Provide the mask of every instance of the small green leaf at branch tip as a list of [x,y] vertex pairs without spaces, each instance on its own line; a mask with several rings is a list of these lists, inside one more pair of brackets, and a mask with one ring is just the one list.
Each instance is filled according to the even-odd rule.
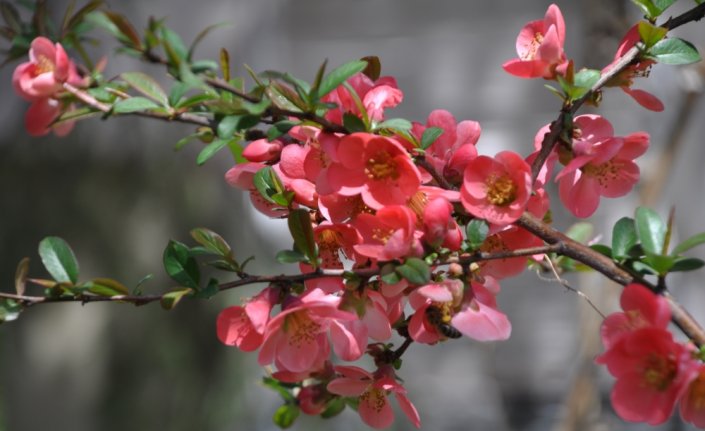
[[317,266],[318,251],[316,245],[311,221],[311,217],[308,210],[304,209],[295,209],[290,212],[288,218],[288,226],[294,242],[295,249],[300,251],[308,258],[309,262],[315,269]]
[[163,257],[163,262],[165,270],[172,279],[183,286],[189,287],[194,289],[198,289],[200,280],[200,271],[196,260],[190,254],[187,246],[177,241],[171,240],[165,249]]
[[395,271],[412,284],[419,285],[427,284],[431,278],[431,271],[429,265],[422,259],[412,257],[407,259],[403,264],[396,267]]
[[11,299],[0,299],[0,323],[12,321],[18,319],[19,315],[23,308],[18,302]]
[[697,62],[701,60],[699,53],[693,44],[682,39],[676,38],[667,38],[659,41],[649,49],[648,54],[661,64],[680,65],[689,64]]
[[125,114],[129,113],[146,111],[156,109],[160,107],[158,104],[149,99],[142,97],[136,96],[138,97],[131,97],[127,99],[119,100],[114,104],[112,109],[114,113],[121,114]]
[[198,243],[202,245],[207,249],[214,253],[224,257],[232,257],[232,250],[228,243],[217,233],[209,229],[200,227],[202,228],[193,228],[190,232],[191,237]]
[[106,278],[98,278],[86,283],[88,292],[101,296],[110,297],[122,295],[129,295],[129,289],[118,281]]
[[125,72],[120,75],[123,80],[136,90],[146,96],[160,104],[164,107],[169,107],[168,96],[158,83],[150,76],[140,72]]
[[15,291],[17,295],[23,296],[25,292],[26,285],[29,268],[29,264],[30,260],[28,257],[24,257],[18,264],[16,269],[15,276]]
[[300,413],[300,410],[298,406],[294,404],[284,404],[278,408],[275,412],[273,416],[273,420],[275,424],[279,427],[283,429],[290,428],[298,417]]
[[203,148],[199,153],[196,159],[197,165],[202,165],[211,158],[219,151],[224,148],[230,143],[231,139],[215,139],[210,143]]
[[484,242],[487,237],[489,231],[489,227],[486,221],[481,219],[473,219],[467,224],[466,229],[466,234],[467,240],[470,250],[476,250],[480,248]]
[[676,256],[681,254],[695,247],[705,243],[705,232],[704,232],[694,235],[678,244],[672,251],[671,255]]
[[79,271],[78,263],[72,250],[66,241],[58,237],[46,237],[40,242],[38,252],[45,267],[49,273],[57,282],[64,283],[77,283]]
[[650,48],[659,41],[663,39],[666,35],[668,31],[666,28],[654,25],[647,21],[640,21],[638,24],[638,31],[641,39],[644,44],[646,49]]
[[420,144],[421,148],[425,150],[429,148],[443,133],[443,129],[436,127],[430,127],[425,129],[422,135]]
[[332,91],[348,79],[357,73],[361,72],[367,68],[368,63],[363,60],[356,60],[344,64],[333,70],[322,79],[319,87],[318,87],[315,99],[320,99]]
[[638,207],[635,213],[635,225],[637,234],[644,250],[648,254],[652,254],[656,255],[661,254],[666,234],[666,225],[655,211],[645,207]]
[[639,242],[634,219],[627,217],[622,217],[614,226],[612,233],[612,254],[615,259],[622,259],[628,257],[631,249]]
[[173,290],[162,295],[160,300],[160,304],[164,310],[171,310],[186,296],[194,295],[194,290],[190,288],[183,289]]

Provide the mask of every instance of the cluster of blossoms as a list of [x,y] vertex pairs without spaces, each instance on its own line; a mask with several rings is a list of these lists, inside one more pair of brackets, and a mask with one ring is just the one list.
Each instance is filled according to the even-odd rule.
[[75,64],[69,57],[60,43],[55,44],[45,37],[37,37],[31,44],[29,55],[30,61],[20,64],[14,71],[12,81],[15,91],[22,97],[32,103],[25,116],[25,128],[31,136],[40,136],[49,133],[52,129],[57,136],[63,136],[69,133],[73,127],[74,122],[65,122],[52,127],[52,123],[64,112],[70,109],[60,97],[65,82],[78,87],[87,85],[86,80],[79,75]]
[[624,290],[621,297],[622,312],[613,313],[603,321],[601,335],[606,351],[595,359],[597,363],[606,365],[607,369],[617,380],[611,394],[612,404],[618,415],[627,421],[644,422],[655,425],[665,422],[670,416],[678,402],[682,419],[700,428],[705,427],[705,364],[697,358],[698,354],[693,345],[677,342],[667,328],[672,316],[667,300],[639,284],[629,284]]
[[[322,269],[380,269],[385,263],[445,254],[464,254],[462,224],[480,218],[488,224],[488,234],[478,251],[501,252],[543,245],[541,240],[514,224],[526,211],[541,219],[548,213],[549,199],[545,187],[550,181],[557,161],[565,167],[555,176],[561,201],[577,217],[588,217],[597,209],[600,196],[616,197],[628,194],[640,176],[634,160],[646,151],[650,138],[643,131],[617,138],[609,121],[595,114],[575,117],[570,141],[552,151],[538,177],[532,181],[531,164],[537,156],[549,126],[536,133],[534,152],[525,159],[513,151],[503,151],[492,157],[478,154],[476,146],[482,129],[476,121],[457,121],[448,111],[435,110],[424,124],[415,123],[407,135],[385,131],[343,134],[308,125],[297,125],[281,138],[254,140],[242,152],[247,162],[235,165],[225,176],[229,185],[249,191],[254,207],[270,217],[285,217],[295,208],[305,208],[309,211]],[[511,324],[496,302],[500,279],[516,275],[526,267],[527,257],[512,257],[459,266],[432,267],[431,283],[416,286],[404,279],[389,285],[378,275],[353,284],[338,276],[308,280],[300,289],[271,285],[241,306],[226,308],[218,318],[217,332],[221,341],[245,351],[259,350],[259,364],[276,366],[273,376],[281,381],[300,384],[299,404],[303,412],[318,415],[335,396],[356,398],[363,421],[374,428],[385,428],[394,420],[387,397],[394,394],[404,412],[417,427],[420,419],[391,365],[397,357],[389,348],[394,330],[418,343],[434,344],[464,335],[478,341],[502,341],[510,336]],[[552,4],[544,20],[530,23],[521,31],[516,45],[520,57],[505,64],[506,71],[519,76],[555,79],[570,67],[563,50],[565,30],[560,10]],[[342,124],[344,116],[354,115],[373,127],[385,120],[385,109],[397,106],[404,96],[391,76],[375,79],[359,72],[322,99],[334,105],[324,117],[335,124]],[[263,169],[270,169],[292,199],[287,208],[264,197],[257,189],[254,176]],[[367,353],[373,357],[378,370],[370,372],[354,366],[332,366],[331,349],[338,359],[353,362]],[[443,132],[424,152],[417,147],[428,128],[438,128]],[[302,263],[302,273],[313,270]]]

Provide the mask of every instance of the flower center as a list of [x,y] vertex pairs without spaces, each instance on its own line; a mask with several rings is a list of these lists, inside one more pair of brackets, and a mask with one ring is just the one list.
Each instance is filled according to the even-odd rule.
[[381,228],[374,228],[372,231],[372,239],[377,241],[385,245],[394,232],[394,230],[389,228],[385,229]]
[[369,159],[366,164],[365,173],[369,179],[376,180],[392,179],[395,180],[400,177],[394,158],[386,151],[378,151],[374,157]]
[[40,55],[37,60],[35,70],[35,76],[48,72],[54,71],[55,67],[54,62],[47,57],[42,55]]
[[601,186],[605,186],[619,178],[619,174],[623,167],[623,163],[612,160],[601,164],[588,164],[582,167],[581,170],[584,174],[594,178]]
[[371,387],[365,391],[359,398],[361,402],[365,402],[369,407],[378,413],[381,412],[387,403],[386,391],[384,391],[378,388]]
[[500,176],[492,175],[487,179],[485,183],[487,187],[487,201],[494,205],[501,206],[505,206],[513,202],[516,198],[517,187],[507,174]]
[[426,194],[419,191],[414,194],[407,202],[407,207],[413,211],[416,216],[417,220],[417,226],[423,226],[423,218],[424,210],[428,202],[428,198]]
[[316,336],[320,333],[321,325],[311,320],[308,314],[305,310],[300,310],[287,316],[284,323],[284,330],[287,334],[289,344],[293,346],[299,347],[303,344],[307,344],[315,340]]
[[318,237],[319,252],[320,256],[323,260],[323,266],[327,268],[342,268],[342,264],[339,255],[339,251],[342,251],[342,247],[343,239],[341,233],[332,229],[326,229],[319,232]]
[[644,383],[646,386],[659,391],[665,391],[676,377],[677,371],[677,365],[674,359],[669,357],[658,356],[652,353],[645,359],[644,370]]
[[539,48],[544,39],[543,33],[538,32],[534,34],[534,37],[528,46],[528,50],[524,54],[520,56],[520,59],[525,61],[534,59]]

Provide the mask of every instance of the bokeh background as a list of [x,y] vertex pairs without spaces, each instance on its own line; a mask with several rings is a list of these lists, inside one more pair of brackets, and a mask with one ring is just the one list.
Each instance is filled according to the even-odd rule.
[[[257,256],[249,270],[261,273],[283,272],[271,256],[290,243],[284,222],[264,220],[249,208],[246,196],[224,184],[223,175],[231,163],[225,152],[199,168],[195,163],[199,143],[175,153],[172,145],[193,128],[142,119],[126,118],[81,122],[67,138],[29,138],[22,127],[26,103],[11,91],[12,64],[0,70],[0,288],[11,291],[15,266],[22,257],[31,256],[31,275],[44,275],[35,249],[43,236],[58,235],[70,242],[80,261],[82,279],[109,275],[133,286],[148,273],[155,276],[143,289],[154,294],[172,286],[161,270],[161,253],[170,238],[187,242],[189,229],[203,225],[219,232],[234,246],[239,256]],[[229,50],[233,65],[248,64],[255,70],[276,69],[310,80],[324,58],[333,66],[367,55],[380,56],[384,74],[396,76],[405,102],[390,115],[424,122],[431,109],[446,108],[459,120],[474,119],[483,124],[479,152],[490,155],[506,148],[529,154],[536,131],[556,117],[559,101],[543,88],[543,82],[514,79],[501,70],[501,63],[514,56],[514,38],[525,22],[542,17],[548,1],[374,0],[138,0],[109,1],[114,10],[128,16],[140,29],[150,16],[163,17],[188,42],[210,23],[229,22],[201,43],[198,57],[216,59],[221,46]],[[207,301],[186,301],[169,313],[155,305],[69,304],[42,306],[27,311],[18,321],[0,326],[0,430],[274,430],[271,416],[280,401],[277,395],[258,384],[263,374],[254,356],[218,344],[214,323],[219,310],[252,294],[254,288],[229,291]],[[615,417],[607,401],[612,380],[591,363],[600,348],[597,338],[600,316],[575,294],[532,273],[504,282],[499,302],[513,322],[514,333],[509,342],[482,344],[464,338],[435,347],[411,345],[400,372],[427,430],[642,430],[650,427],[626,424]],[[677,208],[676,236],[684,238],[703,229],[704,110],[702,100],[702,69],[658,66],[637,87],[651,91],[666,103],[664,114],[647,112],[617,90],[608,91],[599,112],[610,119],[621,136],[640,129],[652,135],[652,149],[640,162],[645,181],[625,199],[605,202],[591,221],[609,242],[609,226],[645,202],[665,216],[672,205]],[[572,0],[559,2],[567,23],[567,52],[578,64],[599,68],[610,62],[621,35],[640,16],[627,0]],[[701,272],[668,278],[675,295],[705,322],[705,295]],[[616,308],[619,289],[597,276],[568,276],[606,313]],[[293,429],[364,430],[355,412],[347,411],[329,422],[301,417]],[[110,55],[106,76],[137,69],[164,78],[161,68]],[[677,32],[703,48],[705,38],[702,24],[690,25]],[[564,229],[574,222],[554,200],[555,225]],[[69,1],[53,0],[48,4],[58,18]],[[110,41],[93,51],[95,58],[116,48]],[[689,429],[675,419],[657,429]],[[409,430],[410,424],[400,415],[392,429]],[[681,0],[673,14],[694,3]]]

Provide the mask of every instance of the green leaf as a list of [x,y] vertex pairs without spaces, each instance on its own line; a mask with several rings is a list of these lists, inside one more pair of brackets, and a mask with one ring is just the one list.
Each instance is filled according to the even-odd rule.
[[187,246],[177,241],[171,240],[164,251],[163,260],[163,264],[168,275],[175,281],[184,286],[198,289],[200,280],[200,273],[197,262],[190,254]]
[[321,418],[327,419],[336,416],[342,412],[345,408],[346,404],[343,398],[339,397],[335,397],[328,402],[324,411],[320,414]]
[[430,127],[425,129],[422,135],[420,144],[422,149],[426,149],[432,145],[443,133],[443,129],[436,127]]
[[121,295],[129,295],[129,289],[121,283],[115,280],[107,278],[97,278],[87,283],[88,291],[96,295],[109,297]]
[[705,261],[697,258],[681,258],[676,260],[672,267],[670,268],[670,272],[689,271],[696,270],[701,268],[705,265]]
[[367,67],[368,63],[363,60],[355,60],[342,65],[332,71],[322,79],[315,98],[320,99],[332,91],[348,79],[357,73],[362,72]]
[[196,160],[197,165],[202,165],[208,160],[213,157],[216,153],[229,144],[230,139],[215,139],[210,143],[203,148],[199,153]]
[[467,224],[466,229],[466,235],[468,244],[471,250],[476,250],[480,248],[484,242],[487,237],[489,231],[489,227],[486,221],[481,219],[473,219]]
[[290,212],[288,218],[288,226],[294,242],[295,248],[300,251],[309,259],[309,263],[315,268],[317,267],[317,260],[318,254],[312,226],[309,211],[304,209],[295,209]]
[[179,65],[187,60],[188,51],[182,39],[177,33],[166,27],[162,27],[161,30],[162,43],[169,59],[175,65]]
[[298,121],[282,120],[272,125],[266,134],[269,141],[271,141],[287,133],[292,128],[299,123]]
[[283,186],[276,173],[269,165],[256,172],[253,177],[253,184],[262,197],[268,201],[276,204],[276,202],[273,198],[273,196],[283,191]]
[[269,377],[263,377],[262,380],[263,385],[275,391],[288,403],[294,403],[296,400],[289,389],[291,387],[289,384],[281,382],[273,378]]
[[645,16],[650,19],[657,18],[660,13],[659,9],[657,8],[651,0],[632,0],[632,2],[638,6],[642,11]]
[[658,275],[664,275],[668,273],[675,263],[676,258],[671,256],[666,256],[658,254],[649,254],[641,260],[655,270]]
[[136,90],[146,96],[159,103],[165,107],[169,107],[168,95],[165,92],[155,80],[148,75],[140,72],[125,72],[120,75],[123,80]]
[[657,213],[649,208],[643,207],[638,207],[635,213],[635,225],[638,236],[644,250],[648,254],[653,254],[657,255],[662,253],[663,245],[665,240],[666,226]]
[[23,296],[25,292],[27,277],[29,269],[29,258],[25,257],[18,263],[15,274],[15,290],[17,295]]
[[629,251],[639,242],[635,225],[635,221],[631,218],[627,217],[622,217],[614,226],[612,234],[612,255],[617,259],[629,257]]
[[216,295],[220,291],[219,284],[218,280],[211,278],[205,288],[195,293],[194,297],[201,299],[208,299]]
[[407,258],[404,264],[397,266],[395,270],[400,275],[412,284],[421,285],[428,283],[430,280],[431,273],[429,265],[422,259],[411,257],[412,258]]
[[600,71],[589,69],[582,69],[574,75],[573,85],[568,84],[567,87],[566,93],[570,96],[571,100],[575,100],[579,99],[589,92],[592,87],[597,83],[601,75]]
[[191,237],[198,243],[202,245],[211,252],[224,257],[232,257],[232,250],[228,243],[217,233],[206,228],[195,228],[190,231]]
[[411,122],[405,119],[399,118],[392,118],[394,119],[389,119],[382,122],[377,125],[376,130],[388,129],[409,132],[413,126]]
[[302,253],[296,250],[281,250],[276,254],[275,258],[279,263],[283,264],[287,264],[298,263],[307,261],[307,257]]
[[62,239],[58,237],[45,237],[39,244],[39,248],[38,252],[45,267],[49,273],[57,282],[64,283],[71,283],[75,284],[78,280],[78,276],[79,272],[78,263],[73,252],[67,243]]
[[669,38],[658,41],[647,53],[659,62],[665,64],[677,65],[690,64],[700,61],[701,58],[695,46],[684,40],[677,38]]
[[605,245],[601,244],[595,244],[590,246],[590,248],[600,253],[605,256],[612,258],[612,252],[611,248]]
[[644,42],[646,49],[650,48],[659,41],[663,39],[666,35],[668,31],[666,28],[658,26],[652,24],[647,21],[640,21],[638,25],[638,29],[641,40]]
[[[107,18],[114,25],[114,29],[104,25],[103,27],[116,36],[120,41],[128,46],[133,47],[140,50],[142,46],[139,36],[134,28],[126,17],[117,13],[108,11],[102,11],[101,14]],[[92,17],[94,14],[90,14]]]
[[695,247],[705,243],[705,232],[702,232],[691,237],[683,241],[674,248],[671,254],[672,256],[676,256]]
[[225,117],[218,123],[217,130],[217,134],[220,138],[227,139],[231,139],[235,133],[253,126],[257,124],[259,120],[259,117],[251,115],[231,115]]
[[131,98],[118,101],[113,105],[113,112],[120,114],[123,114],[135,112],[145,111],[157,108],[159,108],[159,105],[149,99],[142,97],[131,97]]
[[182,297],[193,295],[194,290],[190,288],[183,289],[173,290],[162,295],[160,300],[160,304],[164,310],[170,310],[174,308],[184,298]]
[[354,114],[350,113],[345,113],[343,116],[343,125],[348,131],[352,133],[359,132],[366,132],[367,130],[366,126],[363,120]]
[[572,239],[583,244],[587,243],[591,239],[594,229],[591,223],[585,222],[577,222],[569,227],[565,234]]
[[654,6],[660,11],[660,15],[662,13],[673,4],[674,4],[676,0],[652,0]]
[[275,412],[273,416],[273,420],[276,425],[283,429],[291,427],[300,414],[300,408],[294,404],[284,404],[278,408]]
[[12,321],[17,319],[19,315],[22,310],[22,306],[17,302],[11,299],[0,299],[0,323]]
[[190,60],[193,56],[196,46],[213,30],[222,27],[227,27],[231,25],[230,23],[226,22],[223,22],[210,25],[201,31],[199,33],[194,39],[191,44],[188,51],[187,58]]

